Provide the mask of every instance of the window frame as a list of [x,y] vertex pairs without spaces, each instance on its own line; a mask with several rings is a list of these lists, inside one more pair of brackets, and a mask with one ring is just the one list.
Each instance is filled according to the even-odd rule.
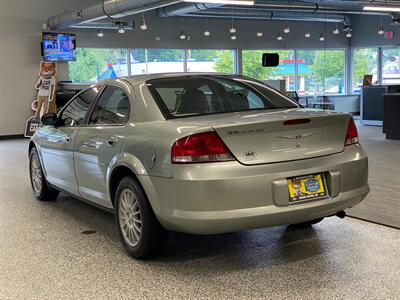
[[[115,83],[107,83],[103,84],[101,89],[99,92],[97,97],[90,108],[89,113],[86,117],[85,122],[85,127],[106,127],[125,126],[130,122],[131,112],[131,98],[128,92],[121,86]],[[128,98],[128,113],[127,120],[125,123],[115,124],[90,124],[90,121],[93,115],[94,111],[95,108],[104,92],[109,86],[111,86],[119,88],[124,91],[124,92]]]
[[72,97],[57,114],[57,119],[61,120],[60,119],[60,118],[65,109],[70,106],[70,104],[74,101],[82,94],[88,91],[97,87],[99,90],[96,97],[95,98],[89,106],[87,110],[83,119],[83,124],[76,125],[72,126],[68,126],[63,124],[62,125],[58,125],[57,128],[70,128],[83,127],[87,124],[88,118],[89,113],[92,111],[93,103],[97,103],[100,94],[102,93],[104,87],[103,83],[98,85],[93,85],[89,87],[82,90]]

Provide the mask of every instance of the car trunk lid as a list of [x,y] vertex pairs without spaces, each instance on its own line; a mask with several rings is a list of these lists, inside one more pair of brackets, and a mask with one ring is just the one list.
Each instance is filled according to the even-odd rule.
[[327,113],[311,111],[296,111],[278,111],[271,113],[266,113],[252,114],[235,118],[231,118],[229,122],[221,122],[221,124],[212,124],[214,129],[239,162],[246,165],[264,164],[269,163],[291,161],[329,155],[343,151],[348,123],[351,116],[345,114]]

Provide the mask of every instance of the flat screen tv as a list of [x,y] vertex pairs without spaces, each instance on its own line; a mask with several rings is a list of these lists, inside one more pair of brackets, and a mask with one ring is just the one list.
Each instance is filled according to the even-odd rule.
[[44,61],[76,61],[76,34],[65,33],[43,32],[42,35],[42,55]]

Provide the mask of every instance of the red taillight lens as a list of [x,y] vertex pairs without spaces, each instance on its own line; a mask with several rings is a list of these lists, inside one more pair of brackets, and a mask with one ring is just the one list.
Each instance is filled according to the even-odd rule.
[[180,139],[173,144],[171,152],[171,160],[173,164],[184,163],[195,163],[212,162],[231,161],[235,159],[226,146],[215,132],[206,132],[188,136]]
[[347,146],[360,143],[359,142],[359,138],[357,128],[353,119],[354,118],[350,118],[350,120],[348,126],[346,137],[345,146]]

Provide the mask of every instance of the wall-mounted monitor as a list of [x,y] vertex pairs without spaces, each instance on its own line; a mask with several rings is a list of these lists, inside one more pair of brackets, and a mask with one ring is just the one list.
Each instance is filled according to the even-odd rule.
[[42,32],[42,55],[44,61],[76,61],[76,35],[68,33]]

